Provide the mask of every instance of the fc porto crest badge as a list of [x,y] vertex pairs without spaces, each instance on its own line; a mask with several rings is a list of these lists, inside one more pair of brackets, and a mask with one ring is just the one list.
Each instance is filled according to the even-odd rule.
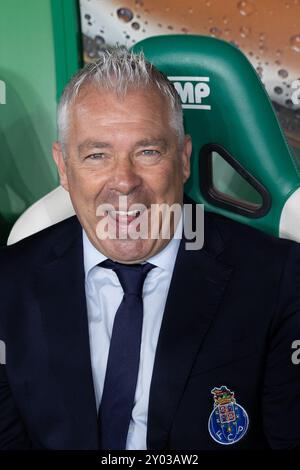
[[220,388],[216,387],[210,390],[214,397],[214,408],[209,418],[208,427],[211,436],[218,444],[227,445],[233,444],[240,440],[246,433],[249,425],[249,419],[247,413],[244,408],[237,403],[233,392],[225,386],[221,386]]

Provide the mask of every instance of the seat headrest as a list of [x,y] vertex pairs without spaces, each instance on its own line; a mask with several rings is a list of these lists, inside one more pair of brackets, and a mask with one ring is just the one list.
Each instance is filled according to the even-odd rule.
[[[190,35],[169,35],[148,38],[140,42],[133,47],[134,52],[143,51],[147,59],[167,75],[174,84],[181,97],[186,131],[193,139],[192,174],[186,185],[185,191],[198,202],[205,204],[206,209],[225,215],[278,236],[283,209],[289,197],[300,187],[299,174],[268,96],[254,68],[242,52],[235,46],[222,40],[210,37]],[[217,153],[234,169],[231,181],[233,185],[233,195],[227,194],[223,197],[221,193],[213,188],[213,161]],[[239,177],[236,183],[239,187],[241,178],[247,181],[255,190],[256,197],[250,204],[234,196],[235,174]]]

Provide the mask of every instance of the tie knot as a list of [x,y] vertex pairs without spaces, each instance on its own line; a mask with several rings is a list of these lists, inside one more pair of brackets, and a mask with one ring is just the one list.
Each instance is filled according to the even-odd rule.
[[143,287],[144,281],[149,271],[155,267],[155,266],[149,263],[139,264],[124,264],[107,259],[99,264],[99,266],[106,268],[112,269],[117,275],[124,292],[124,294],[133,294],[138,296],[142,296]]

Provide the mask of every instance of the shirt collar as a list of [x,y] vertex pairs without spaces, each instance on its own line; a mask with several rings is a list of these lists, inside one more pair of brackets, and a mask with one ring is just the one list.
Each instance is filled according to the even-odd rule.
[[[181,216],[174,235],[173,237],[162,250],[148,259],[147,258],[147,262],[151,263],[156,266],[164,270],[166,270],[172,273],[174,266],[180,242],[182,235],[182,227],[183,225]],[[96,266],[107,258],[104,254],[94,247],[94,246],[90,241],[84,229],[82,229],[83,233],[83,246],[84,262],[85,276],[86,280],[90,271]]]
[[106,259],[107,259],[107,257],[94,247],[94,246],[90,241],[84,229],[82,229],[83,233],[83,248],[84,262],[85,276],[86,280],[90,271],[97,265]]

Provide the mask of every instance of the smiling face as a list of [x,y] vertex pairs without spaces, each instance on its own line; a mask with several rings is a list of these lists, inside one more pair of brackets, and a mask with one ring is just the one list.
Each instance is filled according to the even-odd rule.
[[[112,92],[89,85],[82,90],[69,111],[69,130],[66,145],[66,157],[64,161],[60,143],[53,144],[53,155],[58,167],[62,186],[69,191],[72,202],[77,215],[92,244],[107,257],[123,263],[136,263],[144,261],[161,250],[170,240],[160,237],[152,239],[151,237],[134,239],[130,238],[100,239],[97,233],[97,226],[102,216],[97,215],[97,210],[101,204],[110,204],[116,210],[106,213],[107,220],[116,223],[118,233],[127,230],[135,216],[117,210],[128,209],[134,204],[141,204],[148,209],[138,217],[147,217],[150,223],[150,208],[152,204],[182,204],[183,196],[183,185],[190,175],[189,161],[191,150],[190,138],[186,137],[183,145],[179,146],[176,132],[170,123],[170,111],[166,98],[151,88],[147,89],[129,90],[123,99]],[[127,196],[127,207],[121,207],[119,196]],[[171,226],[171,236],[174,230]]]

